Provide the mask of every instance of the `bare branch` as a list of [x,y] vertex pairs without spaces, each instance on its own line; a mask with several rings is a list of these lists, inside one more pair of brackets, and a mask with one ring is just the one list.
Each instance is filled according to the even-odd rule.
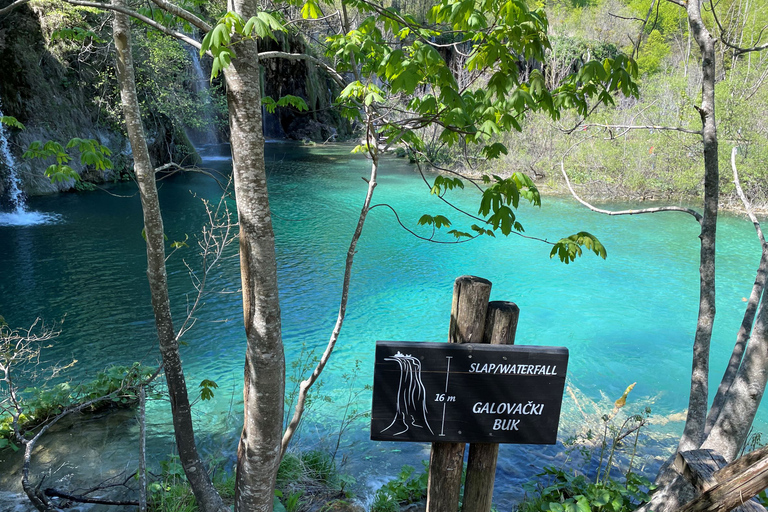
[[644,22],[645,20],[641,18],[633,17],[628,17],[622,16],[615,14],[609,12],[608,15],[612,17],[625,20],[636,21]]
[[128,500],[126,501],[116,500],[111,500],[100,498],[93,498],[82,495],[77,495],[64,492],[57,489],[49,488],[44,491],[45,496],[62,498],[80,503],[99,504],[121,506],[138,506],[140,502]]
[[95,8],[105,10],[110,10],[123,13],[145,23],[167,35],[174,37],[198,49],[201,49],[201,43],[189,36],[180,32],[171,29],[133,10],[119,6],[98,2],[94,2],[79,0],[63,0],[72,5]]
[[369,209],[373,210],[375,208],[381,207],[388,208],[395,216],[396,220],[401,227],[407,232],[418,239],[428,242],[439,244],[451,244],[451,245],[468,242],[480,236],[479,234],[472,237],[461,240],[459,239],[451,241],[437,240],[433,238],[435,233],[434,228],[432,236],[426,237],[419,235],[405,225],[400,218],[396,210],[391,205],[384,203],[374,205]]
[[759,239],[763,247],[765,248],[766,242],[760,223],[755,214],[751,204],[744,193],[740,183],[738,172],[736,164],[737,147],[733,147],[731,154],[731,165],[733,173],[735,187],[740,198],[745,207],[746,212],[755,227]]
[[588,139],[584,139],[570,147],[560,160],[561,171],[567,186],[573,197],[580,203],[591,210],[599,213],[611,216],[628,215],[634,215],[674,211],[686,213],[693,216],[700,224],[703,217],[693,209],[675,206],[669,206],[650,208],[613,211],[598,208],[584,200],[577,194],[572,185],[565,170],[564,163],[565,156],[575,147]]
[[177,341],[193,326],[196,320],[194,315],[202,303],[202,299],[206,291],[210,271],[214,268],[222,258],[225,250],[236,238],[230,233],[236,223],[232,221],[232,217],[225,200],[226,194],[220,197],[218,205],[213,210],[208,202],[204,201],[208,222],[204,227],[198,244],[201,249],[201,270],[202,276],[198,277],[195,271],[185,262],[197,293],[193,302],[188,308],[187,315],[176,336]]
[[204,21],[190,12],[166,0],[152,0],[156,5],[167,12],[176,16],[188,22],[199,29],[204,32],[208,32],[213,29],[209,24]]
[[638,130],[648,130],[671,131],[676,131],[690,134],[701,135],[701,130],[692,130],[680,127],[675,127],[652,125],[618,125],[606,124],[590,123],[580,125],[580,127],[586,128],[595,127],[607,129]]
[[[747,53],[754,52],[758,52],[768,48],[768,43],[745,48],[739,46],[728,41],[724,36],[725,31],[717,15],[713,1],[710,0],[711,11],[718,27],[720,34],[720,41],[728,47],[735,51],[736,56]],[[764,27],[759,34],[758,41],[762,38],[762,34],[765,29]]]

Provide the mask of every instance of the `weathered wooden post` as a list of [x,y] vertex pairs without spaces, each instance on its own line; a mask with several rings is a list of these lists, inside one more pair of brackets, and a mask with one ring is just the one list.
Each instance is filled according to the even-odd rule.
[[[482,343],[486,320],[486,315],[491,289],[491,281],[473,276],[461,276],[455,280],[450,322],[449,343]],[[427,512],[458,512],[465,443],[433,443],[430,456],[430,467],[426,508]]]
[[[470,443],[468,456],[467,471],[462,508],[462,512],[489,512],[491,507],[499,445],[495,443]],[[514,344],[516,330],[519,317],[519,309],[517,305],[511,302],[501,301],[494,301],[489,304],[487,313],[483,339],[483,343],[499,345]]]

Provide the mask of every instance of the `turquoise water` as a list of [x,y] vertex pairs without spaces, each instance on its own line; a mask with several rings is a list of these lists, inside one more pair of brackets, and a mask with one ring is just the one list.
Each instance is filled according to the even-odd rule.
[[[561,424],[561,440],[587,424],[581,410],[593,419],[606,411],[630,383],[637,382],[627,409],[652,406],[657,435],[643,464],[651,471],[683,425],[674,415],[686,409],[691,346],[696,320],[698,293],[698,226],[690,216],[674,213],[629,217],[605,217],[588,211],[569,200],[545,197],[543,208],[521,207],[519,217],[529,235],[555,240],[583,229],[597,235],[608,249],[607,261],[588,255],[567,266],[548,258],[550,246],[515,236],[456,244],[435,244],[419,241],[398,227],[390,210],[376,207],[370,215],[358,247],[347,318],[337,349],[323,378],[322,394],[333,401],[316,400],[297,444],[333,448],[350,388],[361,392],[353,401],[363,409],[370,402],[363,385],[370,384],[375,340],[445,341],[454,279],[463,274],[479,275],[493,281],[492,300],[513,300],[522,309],[516,343],[566,346],[570,350],[569,377]],[[42,355],[46,363],[77,361],[71,375],[76,381],[111,363],[154,362],[158,357],[150,308],[140,207],[134,185],[122,184],[103,192],[30,199],[29,210],[56,215],[57,223],[32,226],[0,226],[0,312],[12,326],[26,326],[39,316],[49,323],[63,319],[61,336]],[[345,254],[366,190],[370,164],[344,147],[304,148],[286,144],[269,144],[267,151],[270,190],[276,235],[284,340],[289,364],[305,350],[323,351],[336,317]],[[219,383],[215,400],[196,406],[203,446],[232,456],[237,438],[244,344],[235,243],[220,267],[213,272],[209,293],[182,350],[190,388],[204,378]],[[738,217],[722,215],[718,243],[718,315],[712,347],[712,382],[716,385],[734,340],[759,260],[759,246],[750,223]],[[191,240],[168,260],[174,314],[180,323],[194,292],[184,261],[198,268],[195,238],[206,216],[202,199],[217,202],[222,189],[208,175],[188,173],[161,180],[160,193],[169,240]],[[396,474],[403,463],[419,466],[429,448],[422,445],[370,443],[365,420],[352,424],[342,437],[340,453],[349,455],[349,468],[363,482],[375,482]],[[418,174],[402,160],[385,160],[373,201],[393,206],[410,227],[424,213],[449,215],[459,229],[469,227],[431,196]],[[495,500],[504,507],[523,494],[518,485],[548,462],[561,460],[558,447],[502,446]],[[169,436],[165,402],[152,403],[151,422],[157,436]],[[209,155],[204,164],[226,174],[228,162],[225,156]],[[458,202],[472,209],[478,196],[468,190]],[[766,415],[761,413],[755,429],[765,431]]]

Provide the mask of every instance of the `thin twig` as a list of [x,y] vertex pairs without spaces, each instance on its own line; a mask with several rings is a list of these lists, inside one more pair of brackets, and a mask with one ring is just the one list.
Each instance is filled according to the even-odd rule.
[[371,160],[371,171],[365,199],[359,215],[358,221],[347,252],[340,303],[336,322],[325,350],[310,376],[301,382],[294,414],[287,427],[281,442],[280,458],[284,456],[291,439],[297,430],[304,411],[309,390],[319,377],[326,365],[337,342],[345,318],[351,274],[358,241],[362,233],[366,218],[370,210],[370,203],[377,183],[379,156],[375,130],[371,122],[372,117],[370,109],[366,109],[368,118],[366,139]]

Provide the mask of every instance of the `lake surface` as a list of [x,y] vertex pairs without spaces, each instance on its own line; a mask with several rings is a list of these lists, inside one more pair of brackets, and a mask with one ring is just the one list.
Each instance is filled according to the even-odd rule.
[[[541,209],[523,205],[517,215],[529,235],[553,240],[584,230],[597,235],[609,251],[605,262],[589,253],[568,266],[549,258],[550,245],[516,236],[480,239],[464,244],[437,244],[420,241],[401,229],[388,208],[373,208],[358,246],[346,324],[296,446],[333,448],[343,427],[338,457],[362,484],[375,485],[396,474],[403,463],[420,467],[430,447],[418,444],[370,442],[366,419],[346,424],[343,413],[368,408],[375,340],[446,341],[454,278],[469,273],[493,281],[492,300],[512,300],[522,309],[516,343],[565,346],[570,350],[569,372],[559,436],[562,440],[598,422],[630,383],[637,382],[625,408],[633,414],[650,405],[654,422],[641,465],[651,473],[682,428],[689,384],[691,349],[698,303],[698,224],[688,215],[673,213],[628,217],[606,217],[590,212],[567,199],[545,197]],[[77,382],[109,364],[155,363],[158,356],[148,290],[140,203],[133,184],[120,184],[103,191],[30,199],[29,210],[54,216],[51,223],[32,226],[0,226],[0,312],[11,326],[29,326],[38,316],[48,323],[61,322],[62,334],[43,353],[44,364],[78,361],[68,375]],[[345,253],[366,192],[369,163],[342,146],[308,148],[278,143],[267,145],[270,195],[276,236],[283,332],[290,375],[300,373],[290,365],[324,349],[337,314]],[[235,242],[210,277],[208,294],[182,349],[187,379],[193,393],[203,378],[218,382],[215,399],[195,406],[203,448],[232,461],[240,426],[244,339]],[[752,225],[740,217],[721,215],[718,239],[718,314],[712,346],[712,385],[717,386],[735,338],[761,253]],[[195,292],[185,264],[199,269],[197,238],[206,217],[203,199],[217,204],[222,188],[208,174],[186,173],[161,180],[160,195],[169,241],[190,240],[167,260],[174,313],[179,325]],[[435,199],[414,169],[401,159],[385,160],[373,202],[390,204],[412,230],[423,213],[446,215],[465,232],[470,225]],[[503,511],[524,493],[519,487],[545,464],[562,462],[562,447],[504,446],[501,450],[495,500]],[[166,402],[150,403],[151,432],[156,438],[170,439]],[[229,161],[222,148],[209,148],[203,163],[226,183]],[[475,212],[479,195],[468,188],[457,202]],[[754,429],[765,432],[767,416],[761,412]]]

